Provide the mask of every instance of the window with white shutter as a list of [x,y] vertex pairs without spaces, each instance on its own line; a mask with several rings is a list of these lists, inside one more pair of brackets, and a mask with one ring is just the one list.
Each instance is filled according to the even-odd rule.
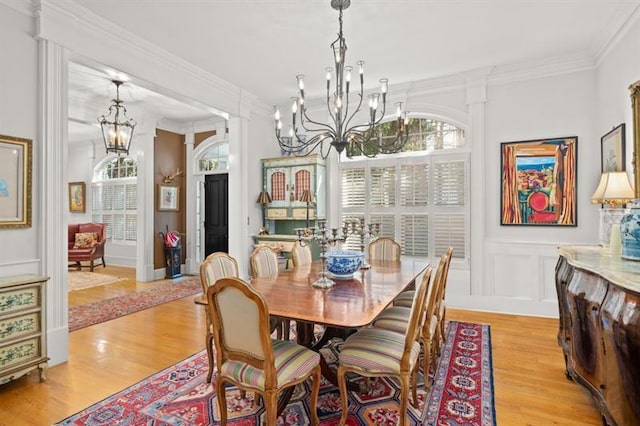
[[[450,149],[464,147],[464,131],[448,123],[435,120],[415,119],[410,150],[414,155],[381,156],[371,159],[350,159],[341,163],[342,193],[341,219],[364,217],[366,223],[380,223],[379,236],[392,238],[401,244],[403,255],[425,257],[435,263],[448,247],[453,247],[453,258],[468,261],[468,227],[470,210],[468,200],[468,181],[469,153],[460,151],[455,152]],[[359,241],[349,239],[346,245],[351,249],[357,249]]]
[[117,242],[135,242],[137,238],[137,163],[133,159],[118,157],[104,163],[102,167],[95,171],[92,187],[92,204],[93,208],[92,221],[106,224],[106,240]]

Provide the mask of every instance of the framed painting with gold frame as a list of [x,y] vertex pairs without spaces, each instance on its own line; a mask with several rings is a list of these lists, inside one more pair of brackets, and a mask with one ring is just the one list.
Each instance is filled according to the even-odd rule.
[[86,209],[86,186],[84,182],[71,182],[68,184],[69,198],[69,211],[72,213],[85,213]]
[[0,228],[31,228],[32,204],[32,141],[29,139],[0,135]]

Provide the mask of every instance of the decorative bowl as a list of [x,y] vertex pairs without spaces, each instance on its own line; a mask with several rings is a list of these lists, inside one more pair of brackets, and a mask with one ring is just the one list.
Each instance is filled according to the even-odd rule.
[[326,252],[327,269],[331,274],[334,279],[351,279],[354,273],[359,270],[363,263],[364,257],[363,252],[359,251],[337,250],[333,251]]

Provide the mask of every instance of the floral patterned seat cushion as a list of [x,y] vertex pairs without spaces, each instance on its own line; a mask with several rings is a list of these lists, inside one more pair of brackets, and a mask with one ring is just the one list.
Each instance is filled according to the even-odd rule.
[[98,243],[98,236],[96,232],[92,232],[83,233],[79,232],[75,234],[75,241],[73,249],[89,249],[95,247]]

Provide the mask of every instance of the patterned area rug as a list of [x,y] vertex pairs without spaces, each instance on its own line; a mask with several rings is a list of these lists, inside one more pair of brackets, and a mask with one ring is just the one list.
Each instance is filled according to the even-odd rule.
[[104,285],[111,284],[124,279],[108,275],[91,272],[77,271],[68,271],[68,291],[84,289]]
[[[219,425],[216,395],[211,385],[205,382],[209,364],[204,350],[176,364],[61,421],[58,425]],[[452,321],[447,328],[447,338],[431,390],[427,393],[421,384],[418,391],[419,405],[416,410],[410,403],[407,420],[410,425],[451,425],[486,426],[495,425],[490,334],[490,326]],[[399,384],[393,379],[370,379],[368,394],[350,392],[348,425],[380,425],[388,426],[397,424],[399,403]],[[230,425],[258,425],[264,421],[264,408],[252,392],[248,392],[243,400],[237,388],[230,388],[227,392]],[[306,382],[296,388],[289,404],[278,419],[278,425],[309,425],[310,386]],[[323,380],[318,403],[321,425],[337,425],[340,415],[340,397],[338,388]],[[341,344],[341,340],[334,340],[323,349],[323,354],[334,368]]]
[[202,292],[202,288],[199,277],[189,277],[157,285],[152,289],[103,300],[88,304],[71,307],[68,314],[69,332],[107,321],[165,303]]

